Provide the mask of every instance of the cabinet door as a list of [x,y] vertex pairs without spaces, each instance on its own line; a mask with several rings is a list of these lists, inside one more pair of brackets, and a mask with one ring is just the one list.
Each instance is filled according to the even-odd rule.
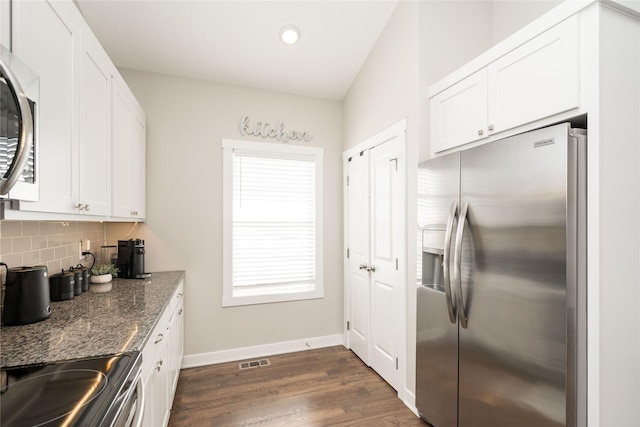
[[6,1],[0,1],[0,43],[8,49],[11,45],[11,6],[10,2]]
[[430,102],[431,110],[431,152],[436,153],[487,137],[487,76],[485,68],[432,97]]
[[144,406],[143,427],[155,427],[156,425],[155,415],[156,415],[154,404],[155,404],[156,394],[156,387],[157,373],[154,366],[154,370],[149,374],[149,377],[145,383],[144,402]]
[[156,377],[154,381],[154,396],[153,409],[155,426],[166,426],[168,423],[170,413],[169,406],[169,381],[170,367],[168,361],[168,341],[166,341],[161,350],[157,361],[155,370],[153,374]]
[[489,124],[493,126],[496,132],[505,130],[556,114],[579,106],[579,57],[578,44],[579,28],[578,17],[575,16],[547,31],[489,65],[488,72],[490,101],[489,106]]
[[112,162],[113,185],[112,190],[112,216],[137,219],[145,219],[145,186],[146,144],[146,117],[142,108],[138,105],[133,96],[124,83],[118,77],[113,77],[112,82],[113,87],[112,122],[112,147],[113,151]]
[[112,215],[119,217],[130,217],[132,210],[133,178],[132,174],[133,168],[133,153],[134,119],[133,105],[126,90],[118,79],[113,78],[112,111],[112,160],[113,164],[112,171],[113,176],[112,199]]
[[74,58],[78,58],[80,29],[82,19],[73,2],[52,2],[40,1],[12,1],[12,14],[13,18],[12,33],[13,52],[40,77],[40,93],[38,106],[39,120],[36,124],[36,136],[39,140],[39,151],[37,155],[39,172],[39,202],[22,203],[21,209],[26,210],[63,213],[74,213],[74,201],[77,196],[77,191],[73,184],[73,179],[77,173],[77,167],[72,160],[72,155],[77,136],[74,131],[77,108],[77,67]]
[[78,201],[82,206],[82,213],[96,215],[110,215],[111,181],[111,128],[110,97],[111,63],[108,57],[93,34],[89,31],[84,31],[82,37],[79,101],[79,196]]
[[141,108],[135,108],[134,112],[133,129],[133,143],[132,152],[133,156],[132,169],[133,184],[132,193],[132,216],[138,219],[144,219],[146,215],[146,122],[146,117]]
[[175,311],[171,321],[171,329],[169,349],[170,376],[169,387],[169,396],[170,406],[172,406],[173,399],[178,381],[183,355],[183,344],[184,310],[183,301],[181,301]]

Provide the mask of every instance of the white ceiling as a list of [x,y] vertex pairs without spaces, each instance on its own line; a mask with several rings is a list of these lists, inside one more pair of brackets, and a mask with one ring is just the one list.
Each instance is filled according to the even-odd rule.
[[[334,0],[312,1],[306,0],[268,1],[158,0],[75,0],[82,14],[115,64],[122,67],[233,84],[335,100],[342,100],[395,8],[398,0],[356,1]],[[278,38],[279,29],[286,24],[293,24],[300,28],[302,34],[300,42],[292,46],[285,45]]]

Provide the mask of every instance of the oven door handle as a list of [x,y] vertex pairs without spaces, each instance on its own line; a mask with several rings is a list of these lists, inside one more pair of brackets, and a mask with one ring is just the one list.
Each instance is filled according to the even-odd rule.
[[144,411],[145,403],[144,405],[145,397],[145,390],[143,377],[140,372],[137,380],[136,389],[136,395],[137,393],[136,402],[136,411],[135,409],[136,419],[133,421],[132,426],[141,427],[143,422],[144,416]]
[[16,77],[11,70],[8,65],[4,63],[0,56],[0,74],[5,77],[6,82],[12,94],[18,105],[21,122],[18,144],[14,157],[5,176],[0,178],[0,195],[6,195],[20,177],[28,159],[33,142],[34,125],[29,102]]

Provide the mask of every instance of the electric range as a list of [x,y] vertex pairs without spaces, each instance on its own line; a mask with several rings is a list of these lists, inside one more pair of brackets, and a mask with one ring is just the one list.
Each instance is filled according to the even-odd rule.
[[0,424],[5,427],[16,426],[133,426],[141,424],[144,397],[141,375],[141,357],[139,352],[129,352],[114,355],[92,358],[70,360],[54,363],[5,368],[0,371]]

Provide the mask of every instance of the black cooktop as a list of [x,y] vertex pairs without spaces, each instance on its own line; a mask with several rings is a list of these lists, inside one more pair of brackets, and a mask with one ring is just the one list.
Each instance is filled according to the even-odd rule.
[[5,426],[88,426],[109,425],[108,417],[112,417],[113,408],[125,387],[130,387],[136,373],[140,369],[141,359],[138,352],[131,352],[102,357],[71,360],[57,363],[34,365],[1,369],[0,374],[0,425]]

